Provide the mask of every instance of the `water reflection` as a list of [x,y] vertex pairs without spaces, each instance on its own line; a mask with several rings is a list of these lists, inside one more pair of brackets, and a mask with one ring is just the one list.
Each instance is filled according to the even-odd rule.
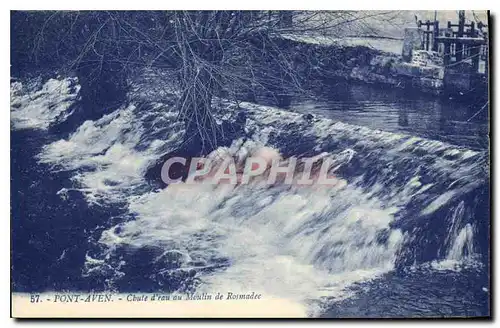
[[460,98],[440,97],[394,88],[384,88],[363,84],[349,84],[345,82],[334,82],[331,86],[323,88],[315,99],[311,97],[294,97],[279,95],[279,97],[257,97],[257,102],[270,104],[302,113],[310,113],[352,124],[365,126],[386,131],[405,133],[437,140],[445,141],[453,144],[475,149],[488,149],[488,110],[485,97],[468,98],[464,96]]

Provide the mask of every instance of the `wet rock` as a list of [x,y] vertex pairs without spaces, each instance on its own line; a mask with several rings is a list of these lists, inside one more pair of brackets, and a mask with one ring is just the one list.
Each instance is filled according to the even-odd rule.
[[305,120],[310,121],[314,119],[314,115],[309,113],[307,114],[302,115],[302,116]]

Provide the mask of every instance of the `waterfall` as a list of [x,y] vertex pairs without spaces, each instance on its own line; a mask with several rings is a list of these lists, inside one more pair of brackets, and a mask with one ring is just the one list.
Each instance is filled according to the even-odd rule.
[[[87,254],[83,275],[104,278],[111,288],[119,289],[146,280],[156,289],[173,288],[186,292],[193,289],[204,291],[260,292],[265,295],[286,298],[303,305],[324,297],[341,299],[349,295],[348,286],[379,277],[395,269],[397,259],[416,252],[418,247],[427,247],[428,227],[443,209],[453,214],[436,225],[448,224],[437,238],[441,244],[433,249],[434,260],[438,257],[436,249],[442,248],[447,260],[460,261],[473,254],[474,223],[466,223],[467,205],[461,198],[484,184],[488,175],[484,168],[488,157],[483,153],[428,139],[376,130],[321,118],[307,121],[299,114],[247,103],[239,104],[249,112],[248,131],[254,131],[249,142],[275,147],[284,154],[325,152],[346,158],[337,173],[347,181],[347,185],[326,189],[318,189],[283,186],[269,188],[258,185],[236,186],[193,186],[156,190],[144,178],[147,168],[163,155],[175,149],[182,140],[182,128],[176,120],[176,113],[170,104],[154,103],[145,111],[132,102],[97,120],[88,120],[67,137],[46,145],[38,156],[39,162],[72,174],[72,189],[84,194],[88,203],[97,206],[123,205],[125,215],[106,222],[96,233],[96,249]],[[17,85],[12,95],[15,106],[12,110],[15,128],[25,127],[21,117],[29,110],[32,127],[45,128],[59,119],[77,98],[69,89],[69,83],[59,83],[62,88],[51,88],[57,83],[49,81],[43,92],[36,93],[36,103],[27,102],[33,95],[19,94]],[[57,109],[57,117],[44,110],[32,110],[33,106],[52,106],[53,101]],[[67,188],[61,188],[60,197],[68,197]],[[229,151],[233,151],[244,142],[238,140]],[[228,105],[227,112],[236,109]]]

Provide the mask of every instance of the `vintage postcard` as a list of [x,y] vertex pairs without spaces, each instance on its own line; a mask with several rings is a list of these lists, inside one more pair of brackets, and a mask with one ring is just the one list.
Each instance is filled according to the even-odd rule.
[[490,17],[487,11],[460,10],[440,11],[267,11],[93,11],[11,11],[10,133],[11,137],[11,317],[21,318],[491,318],[489,78]]

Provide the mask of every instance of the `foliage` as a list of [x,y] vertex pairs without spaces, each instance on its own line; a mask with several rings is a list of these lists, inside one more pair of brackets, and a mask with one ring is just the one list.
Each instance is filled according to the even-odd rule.
[[295,51],[302,51],[282,38],[283,34],[333,34],[344,26],[362,22],[371,17],[387,15],[383,12],[320,11],[42,11],[12,12],[12,40],[11,55],[15,69],[28,71],[40,66],[56,69],[63,73],[76,71],[80,78],[85,80],[82,89],[104,90],[108,93],[117,92],[108,85],[120,86],[129,74],[136,69],[158,67],[171,70],[181,91],[177,104],[181,119],[185,122],[187,133],[194,143],[200,143],[202,150],[216,147],[220,128],[215,122],[212,101],[216,94],[232,100],[240,99],[242,93],[250,94],[258,90],[276,94],[291,92],[304,92],[302,85],[305,79],[298,74],[298,64],[314,70],[322,59],[315,56],[306,56]]

